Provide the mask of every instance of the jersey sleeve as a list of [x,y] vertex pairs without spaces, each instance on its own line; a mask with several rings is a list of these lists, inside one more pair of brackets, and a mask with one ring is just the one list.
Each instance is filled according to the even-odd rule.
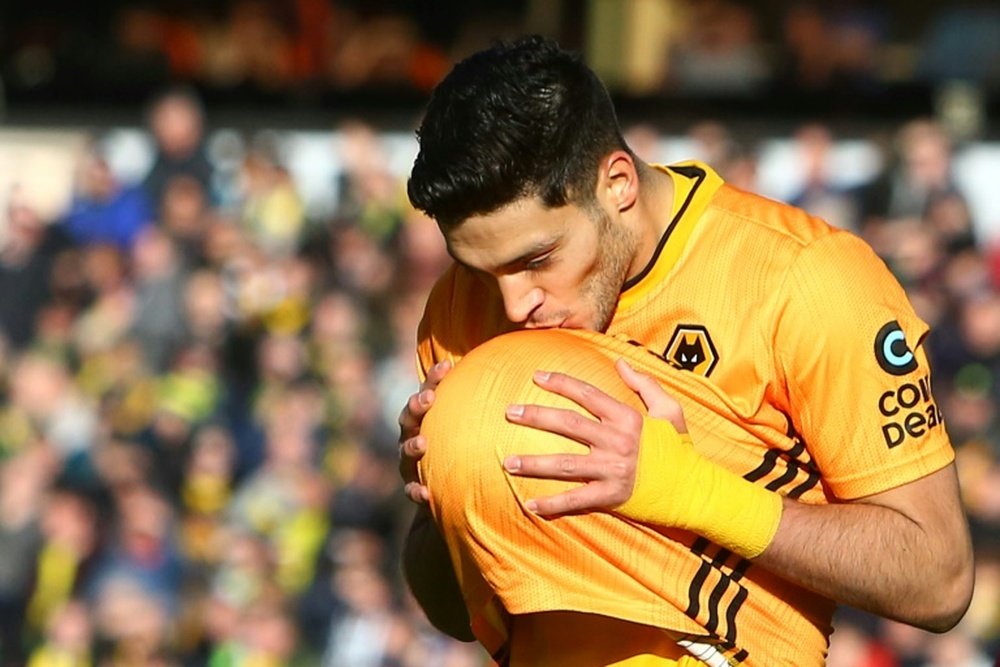
[[792,422],[808,448],[835,498],[854,499],[895,488],[943,468],[955,458],[931,386],[931,372],[922,342],[929,328],[915,313],[904,292],[886,266],[862,240],[846,232],[835,232],[805,246],[785,277],[784,299],[773,335],[773,346],[787,386]]
[[445,358],[446,353],[439,345],[435,344],[435,332],[448,325],[448,319],[447,314],[450,308],[450,300],[451,291],[450,286],[454,279],[454,269],[449,269],[437,282],[430,292],[423,315],[418,327],[417,336],[416,353],[417,371],[421,384],[425,380],[430,368]]

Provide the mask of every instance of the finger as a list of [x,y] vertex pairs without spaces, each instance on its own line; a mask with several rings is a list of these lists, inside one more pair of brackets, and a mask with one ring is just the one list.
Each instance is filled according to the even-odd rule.
[[427,443],[425,437],[421,435],[417,435],[408,439],[404,440],[400,448],[401,457],[405,461],[409,461],[414,463],[420,459],[426,452]]
[[533,376],[535,381],[540,387],[569,399],[573,401],[601,420],[614,420],[622,418],[626,414],[634,412],[631,408],[610,396],[595,386],[562,373],[554,372],[538,371]]
[[508,420],[514,423],[558,434],[589,446],[620,446],[621,434],[605,425],[574,410],[536,405],[510,405],[505,412]]
[[506,457],[503,463],[505,470],[509,473],[524,477],[580,481],[604,480],[620,469],[620,465],[606,463],[593,456],[572,454],[555,454],[551,455],[515,455]]
[[428,488],[418,482],[409,482],[404,487],[404,491],[409,500],[417,504],[427,504],[430,499],[430,493]]
[[618,359],[615,365],[618,372],[627,386],[637,393],[643,401],[647,408],[649,416],[670,421],[677,430],[682,433],[687,433],[686,424],[684,420],[682,407],[674,398],[669,395],[653,377],[635,370],[625,359]]
[[623,498],[621,493],[616,492],[603,483],[588,483],[556,495],[528,500],[525,504],[526,509],[542,516],[550,516],[581,512],[590,510],[611,509],[623,503],[627,498],[627,493]]
[[398,419],[403,439],[411,437],[418,432],[423,417],[432,404],[435,396],[434,391],[442,379],[452,367],[452,362],[448,360],[443,360],[432,367],[428,373],[418,392],[410,396]]
[[412,437],[418,434],[423,417],[434,402],[435,393],[433,389],[424,389],[410,396],[399,416],[398,421],[401,432],[401,441]]
[[452,367],[452,362],[446,359],[434,365],[427,374],[426,378],[421,385],[421,390],[428,389],[435,389],[447,373]]
[[426,438],[420,435],[404,440],[400,446],[399,453],[399,471],[402,478],[405,482],[417,481],[419,478],[418,469],[418,461],[426,452]]

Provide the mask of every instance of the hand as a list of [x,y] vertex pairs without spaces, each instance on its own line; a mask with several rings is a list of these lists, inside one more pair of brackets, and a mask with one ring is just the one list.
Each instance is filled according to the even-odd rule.
[[419,482],[418,463],[426,451],[426,439],[418,432],[424,416],[433,404],[436,388],[451,367],[451,361],[445,360],[432,367],[417,393],[410,396],[398,419],[400,427],[399,448],[399,470],[404,483],[404,491],[410,500],[418,504],[426,504],[430,497],[428,488]]
[[[590,447],[590,453],[583,455],[569,454],[506,457],[504,468],[512,474],[530,477],[584,481],[583,485],[557,495],[528,501],[527,507],[543,516],[594,509],[610,509],[620,506],[631,496],[635,483],[643,414],[589,384],[561,373],[537,372],[534,378],[539,386],[574,401],[593,415],[596,421],[571,410],[534,405],[508,406],[507,417],[511,422],[560,434]],[[616,362],[616,369],[628,387],[639,394],[651,417],[669,420],[681,434],[687,431],[680,404],[666,393],[652,377],[638,372],[621,359]]]

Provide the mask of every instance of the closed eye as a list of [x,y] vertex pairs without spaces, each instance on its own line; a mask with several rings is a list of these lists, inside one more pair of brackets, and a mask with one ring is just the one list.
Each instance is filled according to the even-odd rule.
[[532,272],[541,270],[551,263],[552,256],[551,253],[528,260],[523,263],[523,270],[530,271]]
[[521,273],[523,272],[534,273],[541,271],[549,267],[554,262],[554,251],[548,250],[542,254],[527,258],[520,258],[505,265],[498,269],[498,274],[505,275]]

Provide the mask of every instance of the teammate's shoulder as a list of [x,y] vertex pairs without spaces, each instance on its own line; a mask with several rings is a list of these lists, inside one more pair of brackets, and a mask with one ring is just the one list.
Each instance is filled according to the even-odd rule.
[[419,331],[420,337],[433,338],[437,344],[452,354],[462,356],[478,344],[500,333],[510,330],[512,324],[506,319],[503,304],[496,291],[489,286],[485,280],[466,268],[456,263],[451,266],[438,280],[430,292]]
[[447,313],[451,313],[456,308],[483,302],[486,298],[488,291],[482,280],[467,268],[457,263],[452,263],[446,271],[437,279],[428,296],[428,309],[442,309]]
[[460,266],[453,262],[437,279],[431,289],[428,298],[428,303],[437,302],[443,300],[451,300],[453,296],[456,282],[458,279],[457,270]]

